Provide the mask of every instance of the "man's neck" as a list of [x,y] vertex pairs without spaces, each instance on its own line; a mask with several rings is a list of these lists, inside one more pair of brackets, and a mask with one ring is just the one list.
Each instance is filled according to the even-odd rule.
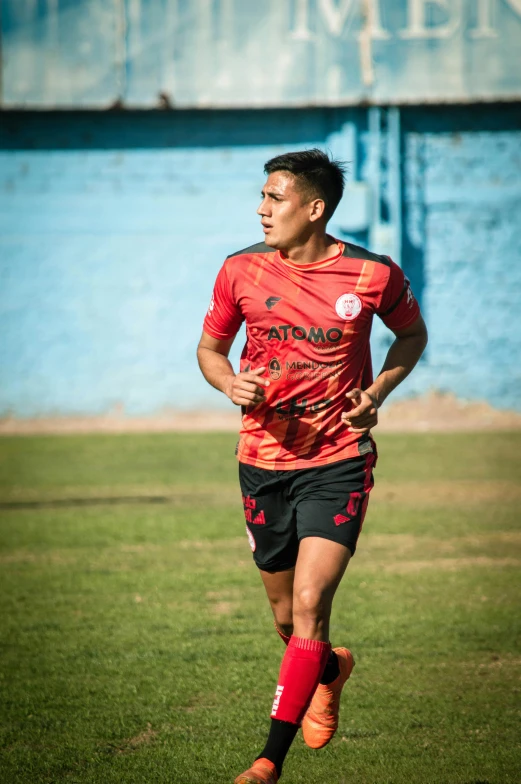
[[291,247],[287,249],[281,249],[281,253],[289,259],[293,263],[299,265],[304,265],[325,260],[332,257],[338,253],[338,245],[331,235],[324,234],[313,234],[300,244]]

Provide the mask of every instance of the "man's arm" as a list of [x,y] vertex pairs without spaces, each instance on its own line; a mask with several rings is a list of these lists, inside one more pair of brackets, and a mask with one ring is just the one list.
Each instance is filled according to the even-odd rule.
[[366,390],[354,389],[347,393],[346,397],[352,401],[354,408],[350,411],[343,414],[342,419],[352,432],[361,433],[367,432],[378,423],[377,410],[388,396],[411,372],[420,358],[427,344],[428,338],[426,325],[421,315],[413,324],[403,329],[393,330],[396,337],[387,354],[382,370],[374,382]]
[[206,380],[213,386],[228,396],[235,405],[248,406],[262,402],[265,398],[265,387],[269,386],[269,381],[260,376],[267,368],[261,367],[254,370],[235,373],[228,357],[229,352],[234,341],[235,337],[225,340],[216,339],[203,331],[197,350],[197,356],[200,368]]

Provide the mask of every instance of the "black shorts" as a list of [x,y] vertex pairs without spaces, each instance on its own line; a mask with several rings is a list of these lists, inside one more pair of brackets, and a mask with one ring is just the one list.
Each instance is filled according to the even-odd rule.
[[246,529],[256,565],[261,569],[270,572],[280,571],[295,567],[300,539],[315,536],[342,543],[354,554],[368,504],[368,495],[374,484],[372,471],[376,461],[376,449],[373,444],[373,452],[341,461],[316,467],[292,470],[268,470],[239,463],[239,475],[246,520]]

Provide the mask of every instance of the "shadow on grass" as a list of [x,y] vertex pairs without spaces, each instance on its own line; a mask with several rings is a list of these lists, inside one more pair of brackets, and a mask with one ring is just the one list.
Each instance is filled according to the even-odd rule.
[[24,501],[0,502],[0,510],[45,509],[59,508],[80,507],[103,505],[134,504],[134,503],[145,504],[167,504],[179,500],[179,496],[174,497],[170,496],[140,496],[97,497],[83,498],[53,499],[42,501]]

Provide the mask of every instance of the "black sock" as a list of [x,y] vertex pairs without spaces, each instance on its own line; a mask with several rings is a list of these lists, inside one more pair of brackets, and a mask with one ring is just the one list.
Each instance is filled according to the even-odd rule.
[[323,674],[320,680],[320,684],[327,685],[333,682],[337,678],[340,673],[338,658],[337,654],[332,650],[330,654]]
[[284,760],[298,730],[298,725],[276,719],[271,719],[271,725],[269,735],[265,747],[256,759],[265,758],[273,762],[277,770],[278,775],[280,777]]

